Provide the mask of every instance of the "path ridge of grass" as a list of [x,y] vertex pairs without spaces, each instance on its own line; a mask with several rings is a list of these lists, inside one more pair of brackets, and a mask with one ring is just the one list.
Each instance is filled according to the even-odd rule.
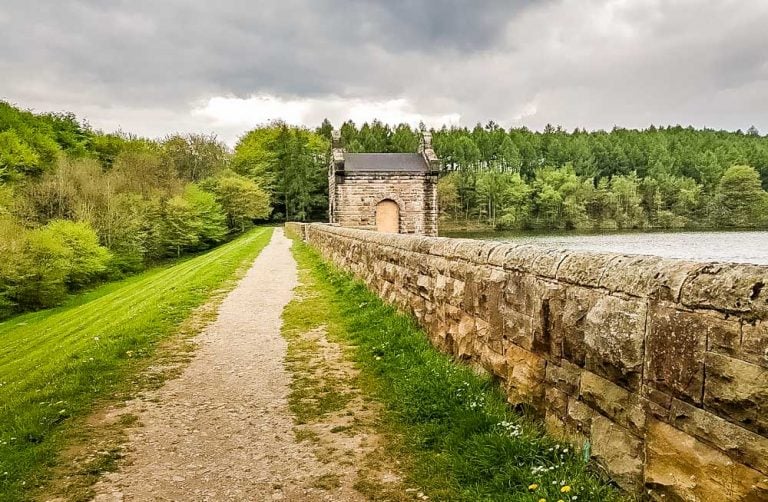
[[[539,420],[513,411],[508,405],[502,390],[489,376],[480,375],[470,368],[455,362],[432,346],[413,318],[399,313],[349,275],[324,262],[316,251],[296,240],[292,250],[301,268],[309,269],[307,288],[313,292],[305,301],[295,300],[288,321],[296,328],[325,325],[330,336],[344,344],[361,372],[358,381],[365,392],[383,404],[382,429],[389,442],[388,453],[405,474],[405,482],[428,495],[431,500],[461,501],[588,502],[616,502],[628,499],[587,460],[588,452],[580,451],[545,434]],[[375,500],[378,488],[372,485],[367,492]]]
[[0,324],[0,500],[27,500],[33,490],[46,481],[61,449],[65,447],[67,426],[87,416],[102,401],[124,388],[138,369],[146,366],[158,344],[174,332],[189,315],[221,287],[229,287],[237,271],[251,262],[268,243],[272,233],[272,228],[258,228],[208,252],[162,268],[156,268],[115,283],[110,283],[72,299],[67,305],[44,311],[20,315]]

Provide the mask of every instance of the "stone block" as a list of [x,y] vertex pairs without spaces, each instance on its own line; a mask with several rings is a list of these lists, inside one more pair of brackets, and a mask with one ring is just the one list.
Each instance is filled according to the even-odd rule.
[[566,421],[570,429],[574,431],[589,435],[591,430],[592,419],[599,414],[576,397],[570,396],[568,400],[567,414]]
[[620,255],[609,264],[600,280],[600,286],[612,292],[618,292],[642,298],[648,297],[658,300],[678,302],[682,286],[690,274],[702,268],[702,264],[678,260],[672,260],[655,256],[633,255]]
[[493,333],[492,336],[496,338],[501,339],[504,329],[504,322],[502,310],[503,295],[504,285],[506,281],[506,274],[500,269],[490,269],[488,273],[487,277],[479,291],[479,308],[480,314],[489,324]]
[[645,405],[647,418],[653,416],[660,420],[667,421],[672,401],[672,396],[650,386],[644,385],[641,390],[641,394]]
[[550,362],[547,364],[545,377],[548,385],[564,392],[569,395],[578,396],[580,382],[580,378],[582,370],[577,366],[565,360],[561,360],[557,364]]
[[716,263],[708,265],[693,273],[683,287],[681,293],[681,303],[689,307],[698,308],[708,308],[726,312],[747,313],[757,319],[768,319],[768,267],[756,265]]
[[741,345],[736,357],[755,364],[768,368],[768,320],[763,320],[742,325],[742,336]]
[[759,435],[741,427],[702,409],[678,400],[673,400],[669,417],[669,424],[724,452],[734,460],[762,472],[768,476],[768,438]]
[[707,350],[709,351],[737,357],[740,352],[742,331],[740,322],[738,317],[714,311],[699,311],[696,315],[701,315],[709,320],[715,319],[714,323],[710,321],[707,331]]
[[613,421],[626,428],[634,434],[640,436],[644,433],[646,418],[645,406],[639,394],[630,392],[623,388],[589,371],[584,371],[581,376],[580,397],[585,404],[605,415]]
[[562,439],[565,439],[567,435],[566,432],[565,420],[567,415],[568,396],[563,392],[555,388],[548,387],[545,392],[544,408],[545,410],[545,428],[549,434]]
[[668,304],[654,303],[650,305],[648,338],[646,344],[646,361],[645,384],[687,401],[700,404],[702,399],[704,380],[704,355],[707,349],[707,339],[739,337],[740,327],[738,322],[725,320],[717,316],[704,313],[679,310]]
[[504,304],[507,310],[512,310],[532,317],[538,314],[540,307],[541,299],[544,295],[547,286],[540,280],[528,274],[514,273],[510,273],[504,289],[503,296]]
[[598,415],[592,418],[591,429],[592,457],[603,466],[617,484],[624,489],[631,492],[637,491],[642,485],[643,477],[643,444],[641,439],[633,435],[623,428],[605,417]]
[[464,279],[465,283],[463,292],[464,294],[461,303],[462,308],[466,311],[479,316],[479,292],[483,286],[481,282],[477,281],[475,277],[477,272],[473,271],[468,271],[464,274]]
[[476,324],[475,323],[475,317],[463,312],[462,311],[461,317],[453,337],[455,344],[455,355],[462,359],[468,359],[473,355],[474,349],[474,341]]
[[479,350],[479,359],[481,364],[486,371],[495,376],[503,379],[507,378],[508,372],[507,358],[501,353],[491,349],[488,345],[483,345]]
[[655,500],[686,500],[706,502],[754,502],[768,500],[768,482],[764,474],[735,462],[722,452],[663,422],[653,420],[649,423],[646,446],[645,486]]
[[531,273],[531,264],[542,248],[529,244],[516,246],[508,250],[505,255],[504,268],[507,270],[511,270],[526,273]]
[[493,249],[489,254],[487,262],[490,265],[498,267],[503,268],[507,260],[507,255],[511,250],[520,244],[502,243]]
[[587,315],[589,311],[604,294],[592,289],[575,286],[564,287],[562,294],[553,295],[549,302],[549,319],[550,330],[556,334],[553,338],[560,341],[561,345],[559,352],[563,358],[579,366],[584,366],[586,354],[584,339]]
[[549,413],[553,413],[560,421],[564,420],[567,414],[568,396],[563,392],[558,389],[551,387],[547,387],[545,391],[544,409]]
[[540,319],[534,319],[529,316],[516,311],[504,308],[502,312],[504,321],[503,336],[504,340],[529,350],[533,350],[534,329],[540,329]]
[[517,404],[526,403],[540,409],[545,387],[544,383],[545,377],[546,360],[534,353],[514,345],[508,345],[505,354],[508,369],[506,393],[511,404]]
[[563,281],[567,283],[597,288],[600,284],[600,280],[609,264],[620,255],[605,253],[577,252],[571,252],[562,262],[557,272],[557,277],[558,281]]
[[707,353],[705,361],[706,380],[704,390],[704,405],[706,409],[711,410],[723,417],[739,424],[764,436],[768,436],[768,368],[767,368],[715,353]]
[[479,345],[486,346],[499,353],[504,353],[504,345],[501,332],[494,329],[492,327],[488,322],[481,318],[475,318],[476,340]]
[[566,250],[549,248],[550,249],[545,248],[539,251],[529,266],[532,273],[538,276],[555,279],[559,267],[562,262],[571,252]]
[[498,247],[503,243],[491,241],[481,241],[469,239],[457,239],[458,243],[453,249],[452,258],[457,258],[475,264],[486,264],[490,253],[492,252],[494,248]]
[[639,300],[625,299],[607,295],[598,299],[586,316],[584,340],[585,344],[585,368],[631,390],[639,390],[643,363],[645,330],[646,304]]
[[427,275],[419,274],[416,283],[416,292],[422,297],[426,299],[431,298],[434,289],[435,281],[433,277]]

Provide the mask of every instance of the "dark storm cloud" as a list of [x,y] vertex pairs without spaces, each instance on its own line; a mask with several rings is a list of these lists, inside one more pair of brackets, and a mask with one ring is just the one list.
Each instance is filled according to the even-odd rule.
[[545,1],[275,0],[53,1],[5,0],[0,6],[0,98],[39,109],[69,109],[107,127],[117,124],[149,133],[178,128],[209,128],[227,121],[213,109],[197,115],[191,112],[218,96],[244,100],[253,95],[276,97],[286,108],[303,108],[303,117],[314,117],[301,100],[324,112],[323,99],[334,103],[341,115],[346,104],[381,103],[396,99],[412,113],[438,117],[459,113],[464,124],[493,119],[508,125],[542,126],[549,121],[571,127],[645,126],[651,123],[682,123],[735,129],[753,124],[768,131],[768,64],[766,59],[768,2],[721,0],[549,0]]

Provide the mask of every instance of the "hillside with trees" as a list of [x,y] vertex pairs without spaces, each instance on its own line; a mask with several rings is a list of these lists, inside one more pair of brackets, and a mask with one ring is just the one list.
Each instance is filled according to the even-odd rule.
[[254,182],[230,170],[231,155],[226,146],[214,137],[203,135],[174,135],[155,141],[119,132],[107,134],[94,130],[71,114],[33,114],[0,101],[0,318],[25,310],[44,308],[59,304],[67,294],[97,282],[136,272],[160,261],[213,247],[249,227],[254,220],[267,218],[270,213],[268,194]]
[[[433,130],[433,144],[444,165],[439,185],[440,206],[443,217],[449,223],[489,225],[501,229],[602,229],[765,227],[768,223],[768,140],[752,127],[746,133],[671,127],[632,130],[616,128],[609,132],[577,130],[571,132],[549,126],[540,132],[519,128],[506,130],[491,121],[485,126]],[[418,132],[403,124],[393,128],[376,121],[357,127],[349,121],[340,127],[347,150],[354,152],[414,152],[418,142]],[[328,138],[332,127],[327,121],[316,131]]]

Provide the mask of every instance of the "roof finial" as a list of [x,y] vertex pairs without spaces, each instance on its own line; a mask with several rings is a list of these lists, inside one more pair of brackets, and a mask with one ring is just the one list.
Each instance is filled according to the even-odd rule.
[[340,130],[336,129],[335,129],[331,131],[332,148],[336,149],[337,148],[342,148],[342,139]]
[[430,171],[436,172],[439,171],[440,165],[439,159],[433,149],[432,144],[432,134],[428,131],[423,131],[421,134],[421,143],[419,149],[419,153],[421,153],[426,163],[428,164]]
[[342,145],[342,139],[340,131],[336,129],[331,132],[331,137],[332,147],[331,151],[333,164],[336,171],[343,171],[345,162],[344,153],[344,149]]

